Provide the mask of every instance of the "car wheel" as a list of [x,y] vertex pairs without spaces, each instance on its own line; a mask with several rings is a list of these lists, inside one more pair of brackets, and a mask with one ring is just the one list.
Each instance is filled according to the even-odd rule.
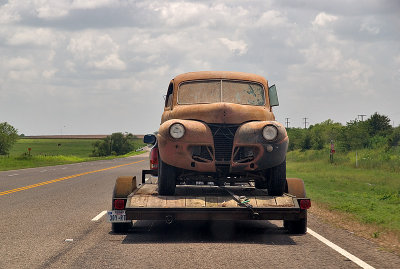
[[255,180],[255,188],[258,189],[267,189],[268,187],[268,182],[265,180]]
[[267,184],[268,194],[272,196],[281,196],[284,192],[286,185],[286,160],[285,160],[279,165],[271,168],[267,170]]
[[176,168],[165,163],[159,157],[158,172],[158,191],[159,195],[172,195],[175,193],[176,183],[176,176],[177,178]]

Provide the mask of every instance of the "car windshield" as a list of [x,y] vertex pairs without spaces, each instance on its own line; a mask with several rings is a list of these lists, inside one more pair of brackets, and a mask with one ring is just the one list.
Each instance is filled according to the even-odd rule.
[[252,82],[237,81],[219,80],[213,80],[209,81],[196,81],[183,83],[179,86],[178,95],[178,104],[192,104],[211,103],[224,102],[240,104],[261,106],[265,104],[265,94],[263,86],[260,84]]

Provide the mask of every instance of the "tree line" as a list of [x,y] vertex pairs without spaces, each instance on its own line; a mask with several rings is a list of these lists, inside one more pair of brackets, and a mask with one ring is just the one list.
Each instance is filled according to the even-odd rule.
[[356,120],[348,121],[345,126],[340,123],[334,122],[330,119],[320,123],[313,125],[306,129],[296,128],[287,128],[289,139],[289,150],[294,150],[298,149],[303,151],[312,149],[319,150],[328,146],[332,141],[335,145],[335,148],[343,151],[347,151],[368,148],[380,148],[384,147],[388,150],[399,145],[400,141],[400,126],[395,128],[390,125],[391,119],[384,115],[379,114],[376,112],[364,121]]

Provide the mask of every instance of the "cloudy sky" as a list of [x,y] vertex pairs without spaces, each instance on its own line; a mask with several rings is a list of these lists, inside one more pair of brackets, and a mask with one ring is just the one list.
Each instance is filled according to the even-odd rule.
[[8,1],[0,0],[0,122],[6,121],[26,135],[55,134],[107,134],[118,131],[139,134],[152,132],[158,129],[165,94],[170,80],[178,74],[191,71],[210,70],[243,71],[262,75],[278,88],[280,106],[274,110],[278,120],[283,122],[290,117],[290,127],[301,127],[305,116],[312,125],[328,119],[343,123],[354,119],[360,114],[370,115],[376,112],[389,116],[397,127],[400,123],[400,0],[332,1],[291,1],[287,0],[267,1],[193,1],[63,0]]

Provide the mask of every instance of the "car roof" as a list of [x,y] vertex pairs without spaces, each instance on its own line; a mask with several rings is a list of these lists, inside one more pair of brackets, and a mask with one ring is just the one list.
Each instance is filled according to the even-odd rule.
[[250,73],[239,72],[223,71],[199,71],[197,72],[190,72],[178,75],[173,80],[176,86],[185,81],[199,80],[214,79],[220,79],[239,80],[252,81],[257,82],[263,84],[268,89],[268,83],[266,79],[262,76]]

